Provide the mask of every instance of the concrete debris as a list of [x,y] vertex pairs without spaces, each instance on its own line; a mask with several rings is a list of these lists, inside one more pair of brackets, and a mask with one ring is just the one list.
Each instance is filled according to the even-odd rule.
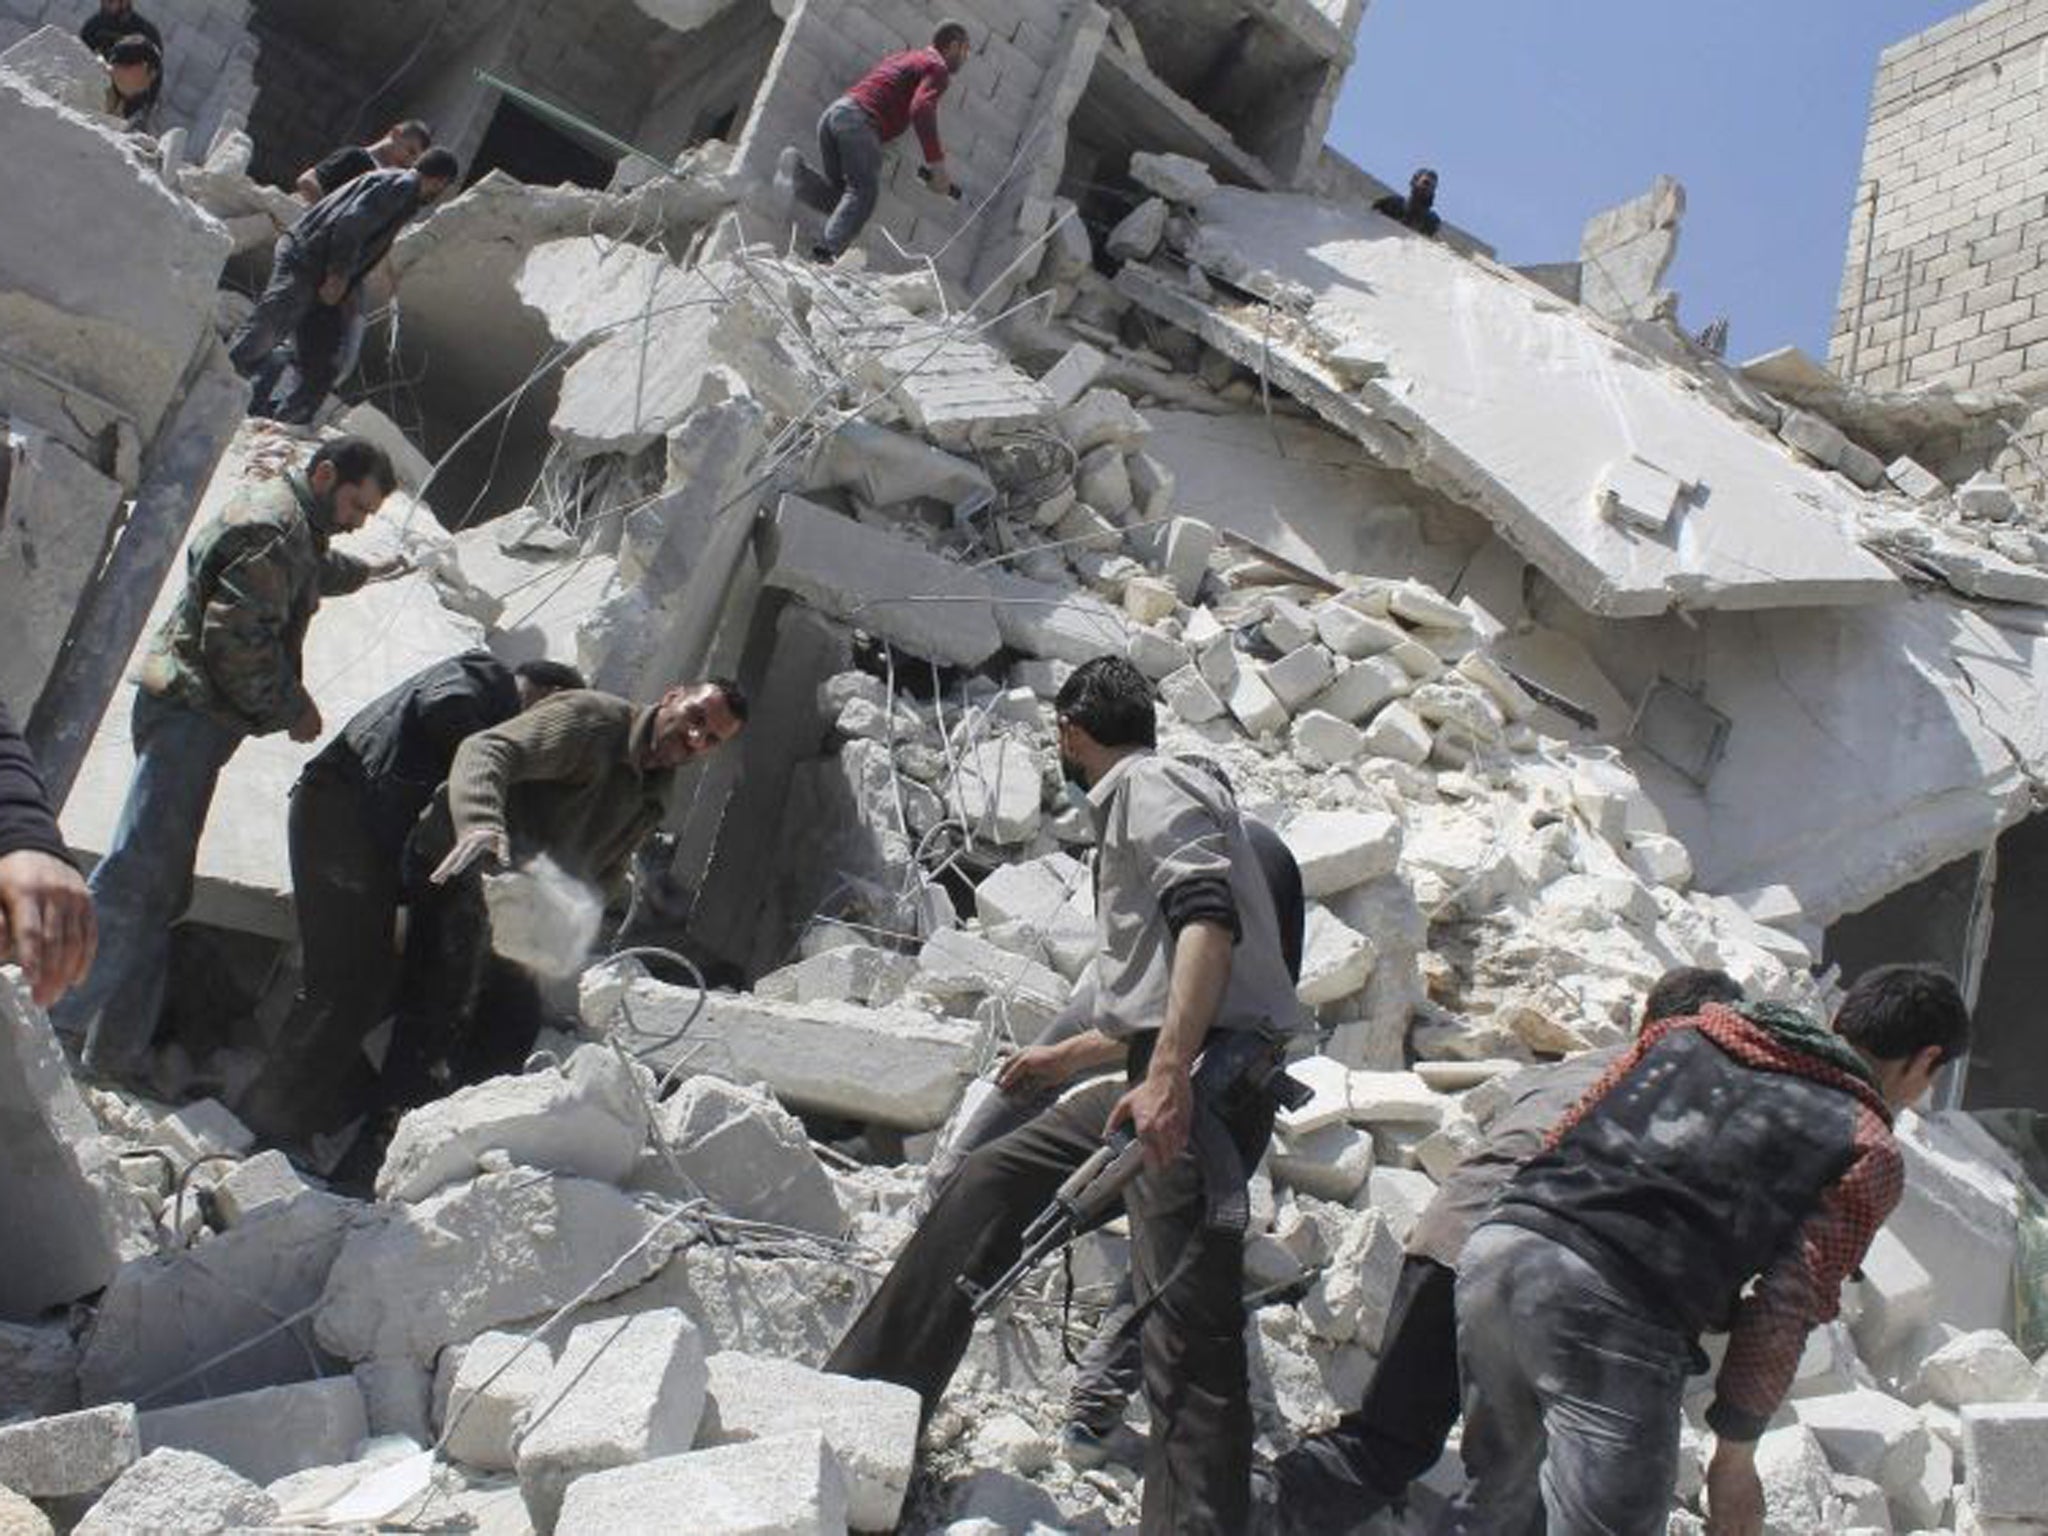
[[791,1362],[723,1351],[710,1357],[708,1394],[698,1444],[705,1447],[749,1442],[815,1431],[830,1445],[846,1478],[848,1523],[856,1530],[881,1531],[897,1529],[913,1468],[919,1432],[920,1401],[911,1389],[884,1382],[859,1381],[815,1371]]
[[516,1447],[521,1425],[554,1374],[555,1352],[545,1338],[533,1342],[517,1334],[493,1331],[442,1352],[435,1377],[436,1416],[447,1454],[456,1461],[479,1470],[510,1472],[516,1468]]
[[837,1193],[798,1120],[768,1094],[707,1076],[690,1080],[658,1109],[658,1134],[665,1150],[644,1152],[633,1185],[684,1199],[701,1192],[732,1216],[834,1238],[841,1236],[847,1222]]
[[1675,258],[1686,199],[1683,187],[1669,176],[1660,176],[1651,189],[1640,197],[1595,216],[1582,231],[1580,258],[1582,273],[1580,300],[1592,312],[1617,323],[1675,316],[1677,297],[1659,286]]
[[707,1380],[705,1353],[697,1329],[676,1310],[657,1310],[626,1319],[582,1324],[571,1332],[548,1380],[530,1404],[517,1433],[515,1458],[522,1495],[536,1529],[545,1535],[554,1529],[564,1495],[585,1475],[689,1450],[704,1409]]
[[602,924],[603,902],[596,892],[561,869],[544,854],[522,870],[484,877],[484,891],[490,923],[492,947],[498,956],[542,978],[574,979],[586,964]]
[[151,1452],[119,1477],[73,1528],[73,1536],[162,1536],[168,1532],[197,1536],[266,1525],[277,1513],[277,1504],[263,1489],[202,1454],[169,1448]]
[[0,1427],[0,1485],[32,1498],[63,1498],[91,1494],[107,1487],[136,1461],[141,1452],[135,1410],[130,1404],[116,1404]]
[[361,1390],[352,1376],[338,1376],[144,1412],[137,1421],[144,1449],[151,1452],[167,1448],[201,1453],[258,1485],[266,1485],[307,1468],[346,1464],[369,1434],[367,1411]]
[[2016,1404],[1972,1405],[1962,1411],[1963,1459],[1963,1486],[1971,1508],[1979,1516],[1993,1520],[2048,1521],[2048,1463],[2040,1456],[2044,1435],[2048,1435],[2048,1404]]
[[842,1536],[848,1529],[848,1496],[845,1479],[831,1445],[821,1434],[797,1433],[667,1457],[586,1477],[573,1484],[554,1529],[558,1536],[615,1536],[624,1531],[661,1528],[687,1509],[693,1536]]
[[[564,1064],[515,1077],[495,1078],[405,1115],[393,1136],[375,1187],[380,1198],[416,1204],[448,1186],[474,1179],[496,1160],[613,1184],[621,1182],[633,1167],[649,1133],[645,1105],[653,1089],[652,1075],[625,1062],[614,1050],[595,1044],[578,1048]],[[637,1073],[644,1080],[637,1092],[632,1077]]]

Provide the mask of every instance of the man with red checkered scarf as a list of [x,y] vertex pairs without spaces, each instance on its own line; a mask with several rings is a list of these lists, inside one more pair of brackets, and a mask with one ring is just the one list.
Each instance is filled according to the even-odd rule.
[[1648,1535],[1665,1531],[1674,1487],[1685,1378],[1705,1365],[1696,1340],[1703,1331],[1730,1335],[1707,1421],[1718,1441],[1706,1483],[1712,1536],[1751,1536],[1763,1526],[1754,1446],[1791,1385],[1808,1331],[1836,1316],[1840,1290],[1903,1192],[1903,1160],[1890,1132],[1893,1113],[1923,1096],[1937,1071],[1966,1050],[1971,1021],[1954,982],[1928,967],[1886,967],[1859,978],[1828,1031],[1795,1010],[1767,1005],[1708,1006],[1696,1017],[1652,1025],[1518,1172],[1466,1246],[1459,1265],[1457,1308],[1466,1416],[1462,1447],[1470,1481],[1443,1527],[1462,1536],[1540,1530]]

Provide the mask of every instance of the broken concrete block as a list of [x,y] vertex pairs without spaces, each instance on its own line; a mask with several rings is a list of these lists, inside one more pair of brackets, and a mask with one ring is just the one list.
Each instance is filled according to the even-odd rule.
[[1838,464],[1848,444],[1846,436],[1833,424],[1818,416],[1804,410],[1788,409],[1777,432],[1783,440],[1825,467],[1833,468]]
[[1202,203],[1217,190],[1217,182],[1208,167],[1201,162],[1179,154],[1138,151],[1131,156],[1129,170],[1131,178],[1141,186],[1175,204],[1199,210]]
[[355,1366],[352,1375],[362,1396],[370,1437],[379,1439],[402,1438],[421,1446],[433,1443],[432,1408],[434,1393],[434,1375],[418,1362],[410,1359],[364,1361]]
[[1407,638],[1406,632],[1386,619],[1369,615],[1346,603],[1331,600],[1314,610],[1316,632],[1325,646],[1338,655],[1355,660],[1361,660],[1386,653]]
[[304,1379],[316,1370],[306,1322],[278,1332],[277,1319],[296,1316],[317,1302],[358,1209],[352,1203],[318,1191],[266,1207],[227,1231],[180,1250],[125,1263],[102,1295],[79,1363],[80,1388],[87,1402],[138,1398],[162,1407],[191,1400],[202,1394],[238,1392]]
[[975,835],[1009,847],[1029,842],[1037,833],[1041,818],[1042,777],[1038,761],[1028,749],[1016,741],[1005,737],[979,743],[961,756],[959,769],[951,784],[951,805]]
[[1064,411],[1093,386],[1109,365],[1109,357],[1098,349],[1085,342],[1079,342],[1069,349],[1058,362],[1040,381],[1057,409]]
[[1166,526],[1162,565],[1163,573],[1173,586],[1181,601],[1191,603],[1195,601],[1219,540],[1217,530],[1210,524],[1197,519],[1183,517],[1174,519]]
[[266,1526],[277,1514],[277,1503],[262,1489],[206,1456],[174,1448],[154,1451],[123,1473],[75,1527],[72,1536],[207,1536],[231,1529]]
[[630,1078],[635,1069],[608,1046],[593,1044],[578,1048],[562,1067],[492,1079],[410,1112],[401,1121],[376,1181],[380,1199],[416,1202],[453,1184],[474,1178],[494,1155],[523,1166],[613,1183],[621,1182],[633,1167],[647,1137],[646,1112]]
[[1299,1193],[1342,1204],[1352,1202],[1374,1172],[1375,1152],[1371,1133],[1347,1124],[1331,1124],[1303,1132],[1282,1135],[1275,1138],[1269,1156],[1274,1177]]
[[1059,427],[1076,454],[1084,458],[1106,447],[1129,451],[1145,441],[1150,434],[1150,426],[1125,395],[1112,388],[1093,388],[1059,413]]
[[2002,1331],[1986,1329],[1965,1333],[1933,1353],[1920,1365],[1919,1388],[1936,1403],[1957,1409],[1969,1404],[2037,1401],[2043,1394],[2043,1384],[2024,1353]]
[[107,75],[99,59],[75,34],[55,26],[46,26],[0,52],[0,71],[74,112],[89,116],[104,113],[107,99]]
[[465,1345],[444,1352],[438,1368],[435,1395],[441,1406],[440,1418],[445,1452],[455,1461],[482,1471],[512,1471],[515,1467],[515,1439],[525,1414],[553,1377],[554,1352],[545,1339],[530,1344],[519,1334],[488,1331]]
[[1019,955],[959,929],[946,929],[933,934],[919,952],[921,980],[926,988],[942,998],[961,998],[982,995],[1007,995],[1037,998],[1055,1011],[1067,1001],[1072,988],[1063,976],[1027,955]]
[[1846,443],[1836,467],[1853,483],[1865,490],[1876,490],[1885,482],[1886,468],[1883,459],[1851,440]]
[[60,1321],[34,1326],[0,1323],[0,1400],[13,1414],[36,1418],[53,1416],[77,1410],[79,1403],[78,1372],[79,1350],[67,1326]]
[[33,1501],[0,1486],[0,1536],[55,1536],[55,1529],[47,1515]]
[[1004,644],[992,611],[989,582],[977,573],[946,560],[897,535],[858,523],[797,496],[785,496],[763,532],[763,583],[769,587],[789,591],[819,611],[898,644],[915,655],[945,664],[978,666]]
[[693,1187],[731,1215],[837,1238],[844,1234],[846,1222],[835,1188],[810,1144],[802,1123],[766,1094],[709,1077],[691,1079],[659,1108],[661,1134],[686,1184],[678,1185],[669,1158],[651,1152],[644,1156],[635,1186],[688,1199]]
[[1675,256],[1686,200],[1683,186],[1670,176],[1659,176],[1646,193],[1595,215],[1581,230],[1581,302],[1595,313],[1617,323],[1658,318],[1675,312],[1677,299],[1660,286]]
[[1078,666],[1098,656],[1127,650],[1130,631],[1129,619],[1093,595],[999,571],[990,580],[996,595],[996,619],[1004,645],[1024,655],[1059,661]]
[[1796,1400],[1790,1405],[1799,1422],[1813,1432],[1836,1471],[1877,1481],[1896,1499],[1917,1485],[1927,1452],[1929,1434],[1916,1411],[1878,1391],[1861,1389],[1844,1393]]
[[1375,656],[1364,660],[1341,665],[1330,685],[1309,704],[1311,708],[1323,711],[1354,723],[1365,721],[1392,702],[1406,696],[1415,685],[1412,676],[1389,656]]
[[1901,456],[1887,468],[1886,473],[1893,486],[1913,500],[1924,503],[1940,499],[1948,493],[1948,486],[1943,480],[1908,456]]
[[1315,899],[1335,895],[1397,871],[1402,847],[1402,825],[1396,816],[1377,812],[1337,812],[1313,811],[1292,818],[1282,830],[1282,837],[1300,865],[1305,893]]
[[668,1457],[580,1478],[569,1490],[554,1528],[556,1536],[612,1536],[671,1528],[679,1511],[687,1511],[690,1536],[843,1536],[848,1528],[848,1488],[832,1447],[821,1434],[811,1433],[781,1436]]
[[1617,522],[1659,535],[1668,530],[1688,492],[1685,484],[1673,475],[1637,456],[1610,465],[1595,496],[1604,514]]
[[1378,1349],[1404,1259],[1402,1249],[1378,1211],[1370,1211],[1348,1224],[1331,1257],[1331,1261],[1300,1306],[1301,1320],[1313,1335],[1333,1343],[1357,1343],[1372,1351]]
[[1932,1277],[1888,1226],[1879,1230],[1862,1262],[1857,1290],[1861,1310],[1853,1326],[1858,1349],[1866,1360],[1880,1362],[1930,1319],[1935,1298]]
[[1483,652],[1474,651],[1462,658],[1457,665],[1456,672],[1485,691],[1508,722],[1526,721],[1535,712],[1536,703],[1523,687],[1495,660]]
[[1766,1536],[1800,1536],[1825,1529],[1827,1511],[1834,1492],[1834,1475],[1821,1444],[1804,1425],[1796,1424],[1766,1432],[1757,1443],[1756,1464],[1765,1499]]
[[1325,1055],[1315,1055],[1291,1064],[1289,1068],[1290,1076],[1311,1091],[1311,1098],[1299,1108],[1279,1110],[1276,1124],[1282,1130],[1297,1135],[1348,1121],[1350,1109],[1349,1069],[1341,1062]]
[[114,1276],[136,1201],[133,1192],[121,1184],[114,1157],[74,1083],[57,1038],[11,970],[0,970],[0,1149],[8,1175],[0,1181],[0,1230],[33,1236],[0,1269],[0,1318],[25,1322],[104,1287]]
[[1690,853],[1682,842],[1667,836],[1646,834],[1629,840],[1627,857],[1632,868],[1649,884],[1682,891],[1691,884],[1694,872]]
[[92,1494],[108,1486],[138,1459],[140,1448],[135,1410],[129,1403],[118,1403],[0,1427],[0,1485],[31,1498],[67,1498]]
[[1095,510],[1105,521],[1104,526],[1110,530],[1110,542],[1104,548],[1113,548],[1117,542],[1115,528],[1128,519],[1135,505],[1135,491],[1131,483],[1124,450],[1117,445],[1109,443],[1083,456],[1076,478],[1076,491],[1083,504]]
[[1158,249],[1164,235],[1170,209],[1165,199],[1154,197],[1142,203],[1116,225],[1109,235],[1106,248],[1111,256],[1121,261],[1148,261]]
[[[712,993],[684,1039],[649,1053],[661,1071],[686,1058],[690,1074],[708,1073],[731,1081],[764,1083],[790,1108],[916,1131],[937,1129],[974,1073],[975,1025],[907,1009],[866,1009],[850,1004],[785,1004],[743,995]],[[646,1039],[656,1041],[681,1033],[696,1008],[697,993],[638,975],[622,991]],[[586,1026],[604,1028],[611,1017],[601,1001],[611,969],[600,967],[585,978],[583,1007]]]
[[1979,471],[1955,491],[1955,500],[1964,517],[1970,520],[2001,523],[2011,520],[2016,508],[2015,498],[1999,476],[1989,471]]
[[1126,612],[1140,624],[1152,625],[1171,617],[1178,609],[1180,600],[1172,583],[1162,578],[1140,576],[1129,581],[1124,587],[1123,604]]
[[1298,716],[1293,725],[1291,738],[1294,754],[1305,766],[1318,769],[1338,767],[1354,761],[1362,754],[1364,747],[1363,733],[1348,721],[1321,710],[1312,709]]
[[787,1360],[761,1358],[735,1352],[721,1352],[710,1357],[707,1401],[697,1444],[707,1447],[756,1441],[780,1435],[817,1431],[830,1444],[845,1475],[848,1489],[848,1523],[862,1531],[894,1530],[898,1524],[917,1452],[920,1406],[916,1392],[898,1385],[826,1374]]
[[1253,738],[1279,733],[1288,726],[1289,714],[1285,706],[1257,672],[1247,667],[1238,669],[1230,683],[1226,702],[1241,726]]
[[1325,689],[1334,677],[1334,667],[1330,653],[1317,644],[1305,644],[1265,667],[1263,674],[1266,685],[1290,713],[1300,710]]
[[1318,632],[1315,618],[1306,607],[1282,598],[1272,598],[1267,601],[1265,617],[1260,627],[1263,638],[1284,656],[1316,642]]
[[[1137,516],[1149,523],[1156,523],[1170,512],[1178,486],[1177,477],[1164,463],[1148,454],[1134,452],[1127,456],[1126,467],[1132,490]],[[1194,592],[1183,593],[1189,601],[1193,601]]]
[[244,1393],[143,1413],[137,1422],[145,1451],[169,1448],[200,1453],[258,1484],[267,1484],[308,1468],[346,1464],[369,1433],[366,1406],[352,1374]]
[[1395,584],[1388,591],[1389,612],[1416,628],[1461,632],[1471,630],[1473,623],[1471,615],[1462,607],[1422,584],[1413,581]]
[[697,1329],[679,1310],[661,1309],[624,1319],[585,1323],[571,1331],[548,1382],[530,1407],[519,1432],[515,1456],[522,1497],[538,1531],[551,1532],[569,1487],[588,1474],[687,1451],[694,1442],[704,1406],[707,1377],[705,1349]]
[[[618,1267],[597,1293],[598,1298],[628,1290],[658,1271],[681,1234],[673,1225],[651,1242],[659,1218],[609,1185],[514,1168],[444,1190],[418,1203],[386,1207],[380,1220],[351,1230],[332,1268],[315,1327],[322,1346],[349,1361],[404,1356],[428,1363],[444,1348],[500,1325],[547,1313]],[[489,1266],[474,1262],[480,1251],[493,1255]]]
[[763,976],[755,985],[755,995],[764,999],[802,1004],[849,1000],[865,1006],[884,1006],[897,1000],[916,973],[915,961],[906,956],[858,942],[816,954]]
[[1388,706],[1375,717],[1365,731],[1364,750],[1368,756],[1385,758],[1418,767],[1427,760],[1434,744],[1429,728],[1415,711],[1405,703],[1397,702]]
[[1433,1130],[1440,1126],[1453,1101],[1430,1088],[1421,1078],[1412,1072],[1352,1071],[1349,1080],[1350,1118],[1354,1123],[1375,1126],[1420,1126]]
[[519,870],[483,876],[483,889],[489,918],[492,949],[501,958],[539,978],[557,980],[574,978],[587,962],[602,925],[604,903],[597,891],[567,873],[544,853]]
[[1219,719],[1229,711],[1224,702],[1197,669],[1191,666],[1184,666],[1159,681],[1161,699],[1186,723],[1196,725]]
[[1155,629],[1141,628],[1132,632],[1127,651],[1129,659],[1151,680],[1159,682],[1188,665],[1188,653],[1184,645]]
[[312,1189],[281,1151],[269,1150],[236,1164],[212,1190],[211,1197],[224,1227],[231,1228],[252,1218],[259,1212],[271,1206],[289,1204]]
[[2048,1521],[2048,1418],[2048,1403],[1971,1405],[1962,1410],[1964,1489],[1978,1515],[2009,1520]]
[[1303,961],[1297,994],[1303,1003],[1317,1008],[1344,999],[1363,989],[1377,960],[1377,950],[1369,937],[1350,928],[1318,903],[1309,905],[1304,934]]

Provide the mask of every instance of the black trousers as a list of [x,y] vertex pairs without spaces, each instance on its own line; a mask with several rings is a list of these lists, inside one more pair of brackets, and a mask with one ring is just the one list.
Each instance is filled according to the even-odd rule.
[[295,1140],[340,1128],[370,1107],[376,1077],[362,1051],[364,1041],[386,1014],[396,973],[395,922],[400,897],[398,868],[373,829],[369,787],[359,775],[326,764],[309,767],[292,791],[288,821],[289,851],[302,956],[302,987],[270,1061],[243,1109],[252,1126],[274,1139]]
[[[1151,1417],[1141,1530],[1148,1536],[1240,1536],[1249,1526],[1253,1427],[1243,1332],[1243,1237],[1208,1230],[1203,1172],[1191,1149],[1168,1168],[1144,1175],[1127,1191],[1133,1282],[1144,1315],[1141,1330],[1144,1381]],[[945,1186],[880,1288],[827,1362],[829,1372],[908,1385],[920,1393],[928,1420],[970,1343],[974,1321],[957,1277],[990,1283],[1017,1258],[1024,1226],[1045,1207],[1062,1181],[1100,1145],[1109,1112],[1125,1088],[1114,1079],[1089,1086],[969,1156]],[[1246,1169],[1256,1166],[1271,1136],[1273,1105],[1250,1096],[1223,1109],[1224,1122]]]
[[1307,1438],[1275,1464],[1280,1536],[1338,1536],[1361,1529],[1372,1516],[1402,1498],[1408,1486],[1437,1463],[1461,1410],[1458,1345],[1455,1304],[1456,1272],[1428,1258],[1411,1256],[1405,1261],[1384,1334],[1378,1362],[1359,1408],[1324,1433]]

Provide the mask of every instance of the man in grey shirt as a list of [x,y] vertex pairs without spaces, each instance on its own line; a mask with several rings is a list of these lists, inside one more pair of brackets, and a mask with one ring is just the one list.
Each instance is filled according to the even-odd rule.
[[967,1347],[974,1322],[958,1278],[990,1283],[1018,1257],[1023,1228],[1112,1129],[1129,1122],[1146,1151],[1146,1170],[1126,1192],[1145,1384],[1151,1416],[1141,1529],[1145,1536],[1238,1536],[1249,1527],[1252,1420],[1244,1343],[1243,1234],[1209,1225],[1209,1200],[1231,1192],[1205,1187],[1205,1166],[1190,1147],[1196,1114],[1214,1114],[1244,1170],[1256,1166],[1269,1141],[1275,1109],[1268,1090],[1239,1090],[1206,1107],[1195,1102],[1192,1070],[1213,1036],[1239,1031],[1269,1046],[1273,1065],[1309,1022],[1284,963],[1273,897],[1228,791],[1199,769],[1158,756],[1151,684],[1123,657],[1101,657],[1076,670],[1056,699],[1063,767],[1086,788],[1097,835],[1096,900],[1099,951],[1083,984],[1093,988],[1092,1027],[1059,1047],[1061,1079],[1121,1059],[1127,1076],[1090,1085],[965,1159],[825,1367],[836,1374],[894,1381],[918,1389],[928,1418]]
[[[1409,1235],[1407,1255],[1384,1331],[1378,1362],[1360,1406],[1331,1429],[1308,1438],[1272,1465],[1270,1527],[1259,1527],[1260,1536],[1340,1536],[1363,1529],[1378,1512],[1402,1498],[1408,1485],[1435,1464],[1461,1411],[1455,1296],[1458,1263],[1468,1238],[1522,1162],[1543,1148],[1552,1130],[1626,1049],[1619,1046],[1524,1070],[1507,1080],[1507,1101],[1487,1125],[1484,1145],[1452,1171]],[[1642,1025],[1697,1015],[1707,1004],[1741,1002],[1741,988],[1722,971],[1679,967],[1661,978],[1646,997]]]

